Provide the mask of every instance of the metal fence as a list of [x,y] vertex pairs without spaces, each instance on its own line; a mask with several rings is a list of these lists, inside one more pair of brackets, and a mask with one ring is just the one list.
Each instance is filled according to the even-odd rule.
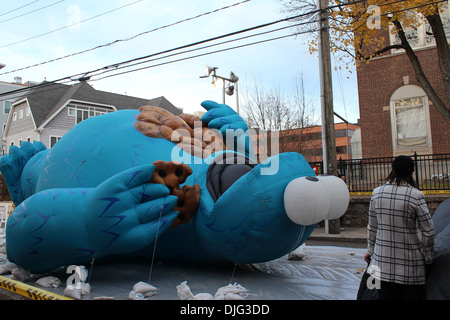
[[[386,179],[391,171],[391,163],[395,157],[382,157],[378,158],[354,159],[344,160],[340,159],[338,162],[338,173],[345,176],[350,192],[359,193],[372,192],[374,188],[385,183]],[[419,186],[422,191],[435,192],[450,192],[450,153],[445,154],[417,155],[416,153],[410,157],[414,160],[415,166],[414,177]],[[322,162],[310,162],[310,166],[316,166],[319,173],[323,172],[322,168],[323,166]]]

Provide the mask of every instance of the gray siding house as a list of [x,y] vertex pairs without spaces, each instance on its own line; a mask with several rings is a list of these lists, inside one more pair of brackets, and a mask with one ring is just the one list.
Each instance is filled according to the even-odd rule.
[[22,141],[40,141],[50,148],[66,133],[79,122],[91,117],[123,109],[137,109],[144,105],[158,106],[178,115],[183,112],[165,98],[160,97],[149,100],[97,90],[85,82],[69,86],[63,84],[44,82],[30,89],[28,93],[12,103],[8,118],[3,132],[2,139],[7,148],[12,145],[19,146]]
[[[15,77],[13,82],[6,82],[0,81],[0,134],[3,135],[11,106],[12,103],[16,100],[18,96],[23,95],[23,93],[14,93],[17,90],[23,90],[37,83],[29,81],[22,85],[22,77]],[[0,140],[0,155],[5,153],[6,148],[2,140]],[[13,93],[7,94],[12,91]]]

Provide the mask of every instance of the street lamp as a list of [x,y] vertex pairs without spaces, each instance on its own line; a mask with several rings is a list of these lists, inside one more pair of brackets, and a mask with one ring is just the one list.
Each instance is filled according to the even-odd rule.
[[[237,82],[238,84],[239,77],[237,76],[232,72],[230,73],[230,77],[228,78],[223,77],[216,74],[216,69],[217,71],[218,67],[211,67],[206,65],[206,75],[200,76],[200,78],[207,78],[211,76],[212,78],[212,84],[215,85],[219,79],[221,79],[223,83],[222,89],[223,95],[223,102],[225,105],[225,95],[233,95],[236,91],[236,110],[239,115],[239,112],[238,87]],[[228,81],[228,86],[227,84]]]

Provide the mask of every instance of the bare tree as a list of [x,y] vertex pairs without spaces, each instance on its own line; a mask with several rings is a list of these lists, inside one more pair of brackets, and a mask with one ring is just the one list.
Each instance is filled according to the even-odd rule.
[[255,129],[261,134],[266,134],[268,142],[274,135],[276,131],[278,142],[278,150],[271,150],[271,144],[267,145],[268,150],[264,150],[269,156],[279,152],[285,152],[289,151],[302,152],[305,144],[305,136],[310,126],[315,122],[314,115],[315,103],[306,96],[303,75],[301,72],[294,83],[293,90],[288,93],[283,92],[280,87],[265,89],[260,82],[253,80],[252,87],[243,89],[242,115],[248,124],[250,128]]

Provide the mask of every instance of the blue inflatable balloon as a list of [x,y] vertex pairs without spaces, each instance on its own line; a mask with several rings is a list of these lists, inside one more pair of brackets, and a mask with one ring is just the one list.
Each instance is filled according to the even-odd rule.
[[[206,100],[202,105],[208,111],[202,118],[199,127],[207,143],[196,140],[191,119],[169,115],[167,111],[157,108],[146,107],[140,110],[122,110],[88,119],[75,126],[49,151],[41,142],[23,142],[20,148],[12,146],[8,155],[0,158],[0,168],[16,208],[8,219],[6,230],[7,255],[9,260],[35,273],[47,272],[62,266],[87,263],[94,258],[116,255],[152,255],[156,239],[156,258],[176,261],[253,263],[272,260],[288,253],[304,242],[324,215],[317,221],[308,217],[309,225],[298,224],[302,216],[311,215],[311,203],[320,202],[320,188],[311,188],[315,194],[302,193],[298,198],[307,203],[290,204],[290,216],[285,213],[286,186],[295,179],[312,175],[301,183],[324,184],[328,183],[317,177],[305,159],[299,153],[282,153],[258,164],[254,162],[252,154],[253,149],[247,125],[231,107]],[[327,193],[329,203],[340,200]],[[296,199],[289,188],[289,199]],[[178,123],[177,130],[170,126],[174,122]],[[298,214],[292,210],[298,206]]]

